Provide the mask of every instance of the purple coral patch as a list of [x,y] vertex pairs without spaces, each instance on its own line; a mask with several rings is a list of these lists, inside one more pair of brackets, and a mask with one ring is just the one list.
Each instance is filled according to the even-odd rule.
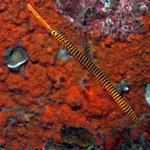
[[84,31],[89,32],[93,32],[98,31],[99,35],[104,36],[108,35],[112,37],[115,36],[122,38],[126,37],[130,34],[138,33],[142,33],[144,32],[144,28],[142,22],[142,16],[146,14],[150,7],[150,0],[56,0],[58,9],[66,15],[68,19],[74,26],[82,28]]

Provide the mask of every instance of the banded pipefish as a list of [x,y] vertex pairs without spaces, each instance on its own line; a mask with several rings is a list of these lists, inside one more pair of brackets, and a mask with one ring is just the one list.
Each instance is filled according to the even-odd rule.
[[71,42],[60,33],[52,27],[46,23],[46,22],[33,8],[30,4],[27,4],[27,7],[33,14],[42,24],[48,31],[58,42],[60,44],[65,47],[68,52],[69,52],[72,57],[80,63],[83,68],[87,69],[91,74],[97,78],[105,89],[111,96],[113,99],[126,114],[141,128],[142,128],[143,130],[144,126],[141,121],[140,122],[137,116],[130,106],[129,106],[125,100],[113,86],[109,80],[103,72],[87,57],[82,54]]

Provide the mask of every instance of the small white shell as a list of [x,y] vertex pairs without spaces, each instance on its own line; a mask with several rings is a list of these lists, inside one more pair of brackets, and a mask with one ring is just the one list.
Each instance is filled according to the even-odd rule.
[[6,65],[7,63],[8,68],[15,70],[18,68],[28,60],[28,55],[24,47],[23,47],[19,45],[18,46],[9,48],[5,50],[7,51],[4,52],[5,59]]

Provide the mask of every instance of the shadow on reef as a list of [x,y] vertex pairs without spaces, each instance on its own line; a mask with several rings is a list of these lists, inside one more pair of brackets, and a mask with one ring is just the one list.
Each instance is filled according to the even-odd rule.
[[83,148],[87,150],[104,150],[98,146],[94,139],[93,134],[86,129],[82,127],[75,127],[71,126],[63,125],[60,130],[60,134],[62,139],[62,143],[60,143],[56,142],[51,139],[48,139],[45,144],[43,150],[68,150],[68,148]]
[[[68,150],[73,148],[77,149],[94,150],[103,150],[105,149],[105,145],[104,148],[104,149],[98,146],[94,137],[92,133],[85,128],[81,127],[76,127],[72,126],[62,125],[62,126],[60,130],[60,134],[62,141],[63,142],[57,142],[51,139],[48,139],[45,143],[43,150]],[[147,145],[147,142],[145,138],[142,133],[139,133],[137,138],[135,140],[132,136],[130,129],[126,129],[128,133],[128,137],[125,139],[121,145],[122,146],[116,146],[116,148],[115,149],[113,148],[109,150],[150,150]],[[105,142],[105,134],[101,132],[100,134],[99,132],[99,136],[101,140],[102,142],[103,140],[103,145]]]

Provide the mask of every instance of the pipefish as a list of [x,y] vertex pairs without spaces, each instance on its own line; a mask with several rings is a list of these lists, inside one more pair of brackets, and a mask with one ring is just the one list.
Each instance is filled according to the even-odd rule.
[[96,77],[101,84],[113,99],[119,106],[122,110],[124,112],[141,128],[144,128],[144,126],[141,121],[140,122],[137,116],[130,106],[129,106],[125,100],[113,86],[112,84],[107,77],[90,59],[84,55],[66,38],[60,33],[52,27],[46,23],[46,21],[34,10],[30,4],[27,4],[27,7],[33,14],[42,24],[48,31],[56,40],[59,43],[66,48],[66,49],[74,59],[78,61],[83,68],[87,69],[92,75]]

